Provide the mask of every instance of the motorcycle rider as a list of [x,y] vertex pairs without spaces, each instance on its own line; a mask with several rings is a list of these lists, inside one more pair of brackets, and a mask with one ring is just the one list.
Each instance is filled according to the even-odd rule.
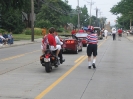
[[50,50],[54,51],[57,50],[56,52],[56,56],[57,58],[60,51],[61,47],[61,46],[56,44],[55,38],[54,34],[55,30],[52,26],[49,30],[49,34],[47,36],[48,41],[50,46]]
[[[47,35],[48,42],[50,46],[49,46],[51,51],[55,51],[55,50],[58,50],[56,51],[56,57],[58,59],[58,55],[59,57],[63,55],[60,53],[60,50],[61,50],[61,45],[58,45],[56,44],[55,35],[54,33],[55,33],[55,28],[52,27],[49,29],[49,34]],[[61,59],[61,64],[62,62],[65,62]],[[58,65],[59,65],[59,62],[58,62]],[[59,61],[59,60],[58,60]]]
[[[63,44],[63,42],[61,42],[59,37],[57,33],[58,32],[54,32],[55,36],[56,44],[62,46]],[[62,54],[62,50],[61,48],[59,53],[60,61],[61,65],[65,60],[65,58],[64,60]]]

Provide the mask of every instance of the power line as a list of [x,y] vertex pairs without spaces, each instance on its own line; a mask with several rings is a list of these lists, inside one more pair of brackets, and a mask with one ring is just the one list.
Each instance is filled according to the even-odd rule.
[[90,26],[91,24],[91,13],[92,5],[95,3],[91,1],[93,0],[90,1],[92,2],[89,2],[85,0],[83,0],[90,4]]
[[68,15],[68,12],[61,9],[62,8],[58,8],[54,6],[52,5],[54,4],[52,4],[46,0],[41,0],[42,3],[44,3],[53,10],[61,14]]

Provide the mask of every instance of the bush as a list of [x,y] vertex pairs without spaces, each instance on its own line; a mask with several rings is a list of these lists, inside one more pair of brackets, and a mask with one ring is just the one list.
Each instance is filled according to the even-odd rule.
[[42,29],[40,28],[34,28],[34,34],[37,35],[42,35]]
[[65,31],[64,28],[59,28],[58,27],[57,32],[61,32]]
[[11,9],[5,13],[2,14],[1,18],[2,18],[1,22],[2,24],[2,28],[8,31],[10,31],[14,34],[17,34],[22,33],[22,29],[23,30],[25,26],[23,22],[22,21],[22,14],[20,10],[18,9],[12,10],[14,9]]
[[0,29],[0,33],[8,32],[6,30],[2,29]]
[[40,20],[35,22],[35,27],[44,28],[45,27],[46,28],[50,28],[52,24],[47,20]]
[[24,27],[21,25],[20,26],[16,26],[16,28],[12,31],[14,34],[18,34],[22,33]]
[[31,35],[31,29],[26,29],[22,32],[26,35]]
[[[42,35],[42,29],[40,28],[34,28],[34,35]],[[24,30],[23,33],[27,35],[31,35],[31,33],[32,33],[30,28],[28,28]]]

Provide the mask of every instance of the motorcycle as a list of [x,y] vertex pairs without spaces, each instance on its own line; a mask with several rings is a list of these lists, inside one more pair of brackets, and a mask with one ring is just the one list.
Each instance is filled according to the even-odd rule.
[[60,61],[58,60],[61,60],[56,57],[56,51],[52,51],[48,49],[44,52],[46,53],[40,56],[40,63],[43,64],[41,65],[45,67],[45,71],[48,73],[52,71],[52,66],[55,66],[56,68],[60,65]]

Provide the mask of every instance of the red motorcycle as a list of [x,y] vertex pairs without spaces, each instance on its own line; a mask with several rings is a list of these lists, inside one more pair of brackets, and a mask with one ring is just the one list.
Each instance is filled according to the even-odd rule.
[[45,71],[48,73],[52,71],[52,66],[58,67],[60,65],[60,61],[58,60],[61,60],[57,58],[55,54],[56,54],[56,51],[52,51],[48,49],[45,51],[45,54],[40,56],[40,63],[43,64],[41,65],[45,67]]

